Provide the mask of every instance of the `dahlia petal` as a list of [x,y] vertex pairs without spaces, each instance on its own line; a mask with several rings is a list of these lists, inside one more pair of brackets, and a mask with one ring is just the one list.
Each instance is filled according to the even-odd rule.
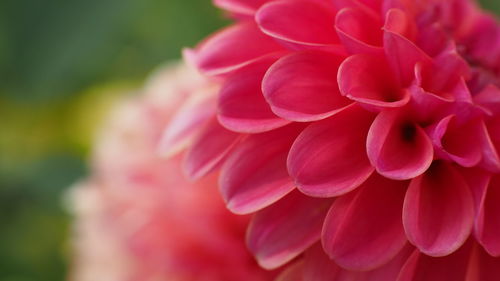
[[417,44],[424,52],[428,54],[432,57],[436,56],[444,50],[449,44],[450,39],[448,35],[443,28],[439,23],[434,23],[427,26],[422,26],[419,30],[418,36],[416,40]]
[[347,269],[361,271],[377,268],[387,262],[400,252],[407,242],[403,226],[401,220],[403,203],[406,190],[407,182],[390,180],[378,175],[374,174],[353,193],[338,198],[333,204],[325,220],[322,236],[323,247],[332,259],[340,266]]
[[278,128],[290,123],[278,117],[273,113],[263,96],[261,88],[262,79],[266,71],[273,62],[277,60],[275,56],[268,56],[261,59],[259,59],[240,69],[227,78],[219,94],[218,109],[218,118],[221,124],[227,128],[234,131],[246,133],[258,133]]
[[[415,66],[418,62],[422,62],[426,64],[431,64],[431,58],[412,42],[395,31],[386,26],[384,29],[384,49],[390,64],[402,86],[406,86],[410,85],[414,77],[414,70]],[[391,15],[389,11],[387,17]]]
[[250,22],[242,22],[228,28],[223,29],[206,40],[197,48],[194,59],[199,69],[209,75],[216,75],[226,73],[241,67],[258,58],[270,53],[282,50],[281,46],[271,38],[263,34],[255,24]]
[[426,173],[412,180],[406,195],[403,210],[403,222],[408,239],[422,252],[430,256],[444,256],[450,254],[460,247],[469,236],[474,218],[474,205],[471,192],[464,179],[451,164],[443,161],[436,161]]
[[341,93],[347,97],[360,103],[382,108],[389,107],[400,107],[408,103],[410,96],[408,91],[401,90],[397,82],[390,79],[393,75],[383,56],[370,54],[356,54],[346,59],[341,65],[338,72],[338,83]]
[[446,257],[441,257],[437,258],[428,256],[416,249],[412,255],[408,259],[402,268],[397,280],[398,281],[445,281],[466,281],[466,273],[468,262],[468,256],[470,252],[471,243],[467,243],[464,247]]
[[338,37],[346,48],[347,51],[353,54],[358,53],[383,53],[382,44],[382,38],[383,36],[380,28],[382,24],[376,16],[366,11],[366,9],[356,8],[344,8],[336,14],[335,26]]
[[327,5],[319,2],[303,1],[300,0],[296,1],[278,0],[269,3],[261,7],[257,13],[255,18],[262,31],[269,36],[291,43],[308,46],[323,46],[327,45],[338,44],[338,39],[333,28],[335,13],[336,12]]
[[194,180],[202,177],[211,172],[224,158],[231,149],[239,142],[243,135],[227,130],[219,124],[214,117],[205,127],[203,130],[194,141],[187,152],[184,164],[184,168],[189,178]]
[[265,97],[274,113],[285,119],[295,121],[313,121],[326,118],[334,114],[349,104],[349,100],[339,94],[337,82],[331,77],[336,77],[338,68],[343,58],[330,53],[315,51],[305,51],[292,54],[282,58],[271,67],[265,76],[262,87]]
[[498,203],[500,199],[500,175],[494,175],[491,179],[483,194],[480,204],[479,211],[476,221],[476,234],[477,238],[481,244],[489,254],[496,257],[500,256],[500,219],[499,221],[500,213],[500,207]]
[[271,0],[213,0],[214,4],[219,7],[233,13],[245,15],[253,15],[258,9],[261,6]]
[[327,119],[315,123],[306,128],[299,136],[291,148],[287,163],[290,175],[294,178],[298,188],[307,195],[322,197],[338,196],[354,189],[367,179],[374,170],[367,158],[364,148],[366,133],[373,119],[373,115],[357,106],[353,105]]
[[388,110],[380,113],[375,119],[370,128],[367,139],[367,147],[368,157],[379,173],[389,178],[398,180],[411,179],[423,173],[431,164],[433,157],[433,145],[423,129],[419,126],[409,121],[404,117],[404,112],[397,110]]
[[490,133],[486,125],[482,122],[480,137],[482,144],[481,146],[483,151],[481,166],[488,170],[495,172],[500,172],[500,158],[496,147],[490,135]]
[[277,201],[291,191],[295,186],[286,169],[286,161],[289,150],[293,142],[303,126],[291,125],[286,127],[269,132],[250,136],[233,151],[224,164],[220,177],[220,184],[221,192],[228,208],[234,213],[243,214],[254,212],[267,206]]
[[290,265],[288,265],[279,275],[275,280],[276,281],[305,281],[303,278],[303,272],[304,262],[302,261],[298,261]]
[[468,268],[466,281],[497,281],[500,274],[500,258],[491,256],[478,245],[476,243],[472,251],[470,262]]
[[212,92],[194,95],[180,108],[167,126],[161,139],[159,145],[159,152],[166,157],[171,156],[178,152],[187,146],[196,136],[200,132],[200,128],[215,114],[215,99]]
[[458,83],[461,78],[466,78],[467,80],[470,76],[470,70],[468,65],[466,61],[453,49],[453,50],[448,51],[441,54],[434,59],[433,71],[426,77],[426,84],[424,88],[432,89],[433,92],[437,93],[451,89]]
[[481,147],[477,137],[480,133],[480,125],[476,119],[465,124],[458,125],[456,119],[455,115],[450,115],[445,117],[429,130],[431,138],[436,148],[436,153],[441,155],[443,159],[450,159],[462,166],[467,167],[471,167],[478,164],[482,157]]
[[[483,169],[478,166],[471,168],[459,168],[459,172],[464,178],[471,191],[473,197],[475,209],[475,214],[478,214],[481,203],[482,200],[491,178],[491,173]],[[476,222],[477,225],[477,219]]]
[[484,88],[481,92],[474,96],[474,102],[485,108],[489,114],[490,115],[496,114],[500,114],[500,89],[497,87],[493,85],[488,85],[488,86]]
[[350,275],[350,272],[344,270],[340,267],[327,256],[319,242],[311,247],[306,251],[304,255],[303,278],[304,281],[338,281],[346,279],[346,275]]
[[327,211],[332,201],[329,199],[319,199],[306,196],[297,191],[292,192],[274,204],[256,213],[252,219],[247,232],[247,243],[250,250],[254,255],[261,266],[267,269],[271,269],[276,268],[288,262],[297,256],[320,239],[321,227]]
[[384,265],[370,271],[350,271],[342,268],[327,257],[320,244],[316,244],[305,252],[303,269],[304,273],[304,281],[382,281],[395,280],[399,273],[402,266],[414,249],[408,244],[390,261]]

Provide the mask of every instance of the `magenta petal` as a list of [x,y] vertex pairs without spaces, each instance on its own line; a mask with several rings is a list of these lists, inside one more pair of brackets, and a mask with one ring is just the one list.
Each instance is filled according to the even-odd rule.
[[255,214],[249,226],[247,234],[247,243],[250,250],[257,259],[260,265],[267,269],[271,269],[276,268],[288,262],[297,256],[310,246],[319,240],[324,218],[333,200],[313,198],[304,195],[297,191],[293,191],[279,201]]
[[382,45],[382,40],[383,34],[381,30],[382,24],[377,16],[360,8],[344,8],[336,14],[335,26],[338,36],[349,53],[379,53],[383,52]]
[[[418,62],[422,62],[426,64],[431,64],[431,58],[412,42],[404,37],[391,27],[386,26],[384,36],[384,48],[388,59],[402,86],[409,86],[414,78],[414,70],[415,66]],[[390,17],[390,11],[387,16]]]
[[391,259],[403,248],[407,241],[401,219],[403,203],[408,182],[390,180],[378,175],[374,174],[354,192],[339,198],[334,202],[327,216],[323,227],[322,240],[324,248],[331,258],[341,267],[352,270],[366,270],[376,268],[384,264]]
[[410,96],[408,92],[400,88],[392,72],[383,55],[363,54],[357,54],[348,58],[342,63],[338,72],[338,82],[341,93],[351,99],[367,105],[384,108],[387,107],[400,107],[408,103]]
[[327,119],[316,122],[305,129],[296,140],[291,149],[288,158],[288,168],[290,175],[294,178],[298,188],[306,194],[319,197],[328,197],[341,195],[354,189],[366,180],[374,170],[369,162],[364,148],[367,131],[373,119],[373,114],[366,111],[357,106],[353,105]]
[[497,257],[500,256],[500,207],[499,203],[500,197],[500,175],[494,175],[491,179],[489,184],[482,197],[480,204],[479,212],[476,221],[476,234],[477,238],[489,254]]
[[349,100],[340,95],[336,81],[331,78],[336,77],[338,68],[343,58],[330,53],[315,51],[306,51],[292,54],[282,58],[271,67],[264,77],[262,88],[265,96],[273,111],[278,115],[288,120],[297,121],[312,121],[326,118],[334,114],[349,104]]
[[184,168],[189,178],[194,179],[199,179],[213,170],[222,160],[226,155],[239,141],[243,136],[243,135],[230,131],[220,125],[215,118],[214,118],[203,130],[190,147],[186,155],[184,164]]
[[257,133],[267,131],[281,127],[289,123],[289,121],[279,118],[272,112],[263,95],[261,89],[262,79],[266,71],[277,58],[273,56],[267,56],[252,63],[240,69],[230,76],[225,82],[220,92],[218,104],[218,118],[222,125],[231,130],[246,133]]
[[408,244],[390,261],[384,265],[370,271],[350,271],[342,268],[327,257],[320,244],[316,244],[306,251],[304,257],[304,266],[303,264],[304,277],[303,281],[390,281],[395,280],[399,273],[402,266],[406,261],[408,257],[412,252],[413,248]]
[[159,145],[160,154],[167,156],[171,156],[183,149],[199,134],[200,130],[215,113],[215,99],[212,92],[194,95],[180,108],[167,126],[161,139]]
[[430,134],[432,140],[437,150],[436,149],[437,154],[442,154],[443,159],[450,159],[462,166],[467,167],[471,167],[478,164],[482,157],[481,144],[477,137],[480,133],[480,124],[475,119],[464,124],[459,124],[454,115],[451,115],[444,118],[434,126],[432,128]]
[[433,145],[423,129],[419,126],[405,118],[403,110],[388,110],[382,112],[377,116],[372,125],[368,134],[367,143],[367,147],[368,157],[379,173],[389,178],[398,180],[411,179],[423,173],[430,165],[433,158]]
[[420,253],[417,248],[412,255],[408,259],[402,268],[397,280],[398,281],[466,281],[467,271],[468,264],[471,245],[473,243],[467,243],[462,248],[448,256],[439,258],[427,256],[423,253]]
[[303,272],[304,262],[301,260],[297,261],[292,264],[287,266],[286,267],[279,275],[274,281],[305,281],[303,278]]
[[257,13],[255,18],[262,31],[268,35],[286,42],[295,43],[302,45],[319,46],[325,45],[338,44],[338,40],[333,27],[335,11],[326,4],[323,4],[318,1],[295,1],[281,0],[271,2],[263,6]]
[[219,7],[231,12],[238,14],[249,15],[253,15],[257,10],[261,6],[265,3],[271,0],[213,0],[214,4]]
[[426,173],[412,180],[406,195],[403,212],[403,221],[408,238],[421,252],[431,256],[444,256],[453,252],[462,245],[470,233],[474,217],[474,205],[471,192],[464,179],[451,164],[443,161],[436,161]]
[[471,256],[471,260],[468,267],[467,277],[467,281],[495,281],[499,280],[500,272],[500,258],[491,256],[479,245],[475,244]]
[[[481,148],[482,146],[482,156],[481,166],[488,170],[495,172],[500,172],[500,157],[497,150],[495,143],[490,134],[490,132],[487,127],[483,122],[481,125],[481,132],[479,137],[482,143]],[[497,145],[500,141],[500,139],[496,141]],[[496,133],[495,130],[490,130],[494,133]]]
[[282,50],[281,46],[271,38],[263,34],[254,23],[248,22],[243,22],[222,30],[205,40],[197,49],[194,59],[199,69],[209,75],[215,75],[228,72],[236,69],[258,58],[270,53]]
[[220,177],[220,184],[221,192],[230,210],[239,214],[250,213],[256,211],[273,203],[281,198],[291,191],[295,186],[286,169],[286,161],[289,150],[293,142],[303,126],[291,125],[270,132],[250,136],[233,151],[223,166]]

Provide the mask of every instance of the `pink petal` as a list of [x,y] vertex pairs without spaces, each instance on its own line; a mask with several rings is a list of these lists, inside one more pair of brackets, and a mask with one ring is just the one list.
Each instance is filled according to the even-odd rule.
[[500,207],[499,203],[500,197],[500,175],[494,175],[491,179],[487,188],[484,192],[480,203],[479,212],[476,221],[476,233],[477,238],[489,254],[497,257],[500,256]]
[[253,218],[248,229],[247,236],[247,243],[250,250],[257,259],[260,265],[267,269],[271,269],[276,268],[286,263],[296,257],[320,238],[321,228],[323,221],[332,201],[329,199],[324,199],[312,198],[304,195],[297,191],[293,191],[279,201],[265,209],[258,212]]
[[389,178],[400,180],[411,179],[425,172],[432,162],[433,156],[433,148],[430,140],[422,128],[404,116],[404,110],[388,110],[380,113],[375,119],[369,131],[367,139],[367,147],[368,157],[379,173]]
[[218,104],[218,118],[222,125],[231,130],[246,133],[257,133],[267,131],[281,127],[289,123],[289,121],[281,119],[274,114],[264,98],[261,88],[262,79],[269,66],[278,59],[274,56],[268,56],[257,60],[240,69],[227,78],[220,92]]
[[480,133],[481,126],[475,119],[464,124],[459,124],[454,115],[450,115],[445,117],[429,130],[431,138],[436,148],[436,153],[442,157],[440,158],[451,160],[465,167],[471,167],[478,164],[482,157],[481,144],[477,137]]
[[231,12],[238,14],[249,15],[253,15],[258,9],[261,6],[271,0],[213,0],[214,4],[219,7]]
[[383,34],[381,30],[382,23],[381,22],[377,15],[360,8],[344,8],[336,14],[335,27],[339,38],[349,53],[382,53],[383,51],[382,46],[382,40]]
[[479,138],[482,143],[481,148],[482,146],[482,150],[483,158],[482,156],[481,166],[490,171],[496,172],[500,172],[500,159],[497,148],[494,142],[486,125],[483,123],[481,126],[481,132]]
[[304,281],[303,276],[303,272],[304,262],[300,260],[286,267],[275,280],[276,281]]
[[[159,150],[162,155],[167,156],[171,156],[183,149],[200,133],[200,130],[215,113],[215,103],[214,92],[195,94],[179,109],[166,128],[159,144]],[[210,90],[215,92],[215,88]]]
[[316,122],[305,129],[296,140],[291,149],[288,158],[288,168],[290,175],[294,178],[298,188],[304,193],[312,196],[325,197],[337,196],[352,190],[365,181],[374,170],[367,158],[364,148],[367,131],[373,119],[373,115],[357,106],[353,105],[327,119]]
[[468,256],[470,253],[471,243],[467,243],[465,246],[448,256],[438,258],[427,256],[423,253],[420,253],[417,248],[412,255],[411,255],[403,267],[396,281],[466,281],[466,273],[468,262]]
[[282,50],[282,48],[271,38],[263,34],[254,23],[245,21],[224,29],[210,37],[200,44],[196,51],[195,57],[195,61],[200,70],[209,75],[215,75],[229,72],[241,67],[258,58],[270,53]]
[[467,281],[499,281],[498,277],[500,276],[500,258],[490,256],[480,245],[475,244],[472,250],[470,262],[468,268],[467,277]]
[[341,268],[327,256],[319,242],[311,247],[305,252],[304,257],[304,262],[303,271],[304,281],[338,281],[341,276],[348,273]]
[[213,170],[223,159],[232,148],[239,142],[243,135],[230,131],[220,125],[214,117],[211,121],[203,130],[190,147],[186,155],[184,165],[184,169],[187,173],[188,177],[192,179],[198,179],[204,176]]
[[[485,170],[478,166],[471,168],[464,168],[458,167],[458,171],[464,178],[471,191],[473,198],[474,204],[475,214],[479,214],[479,209],[481,205],[482,200],[491,178],[491,173]],[[476,224],[478,222],[476,218]]]
[[400,88],[391,70],[384,57],[380,55],[366,54],[357,54],[346,59],[341,65],[338,72],[338,82],[341,93],[351,99],[367,105],[383,108],[388,107],[400,107],[408,103],[410,96],[408,92]]
[[350,271],[342,268],[329,259],[319,244],[313,246],[305,252],[303,269],[304,273],[304,281],[390,281],[395,280],[400,271],[401,268],[414,248],[407,244],[391,261],[382,266],[370,271]]
[[227,203],[227,207],[232,211],[239,214],[244,214],[253,212],[265,207],[277,201],[291,191],[295,186],[286,169],[286,161],[289,150],[293,142],[302,129],[302,126],[295,125],[291,125],[270,132],[250,136],[240,145],[231,154],[223,166],[220,177],[220,186],[223,197]]
[[315,51],[306,51],[292,54],[282,58],[271,67],[264,78],[262,87],[265,96],[273,111],[279,116],[291,121],[312,121],[326,118],[334,114],[351,102],[340,95],[336,81],[331,77],[336,77],[338,68],[343,58],[330,53]]
[[470,234],[474,216],[474,205],[471,192],[464,179],[451,164],[443,161],[435,161],[429,170],[424,174],[412,180],[406,195],[403,212],[403,221],[408,238],[421,252],[431,256],[444,256],[453,252],[461,246]]
[[[384,47],[387,57],[392,68],[396,74],[402,86],[406,86],[410,85],[414,78],[414,70],[415,66],[418,62],[431,63],[431,58],[412,42],[400,34],[400,30],[395,30],[394,26],[386,26],[384,28]],[[392,10],[387,13],[387,17],[391,17],[396,12]],[[391,21],[386,19],[386,23]]]
[[488,86],[484,88],[481,92],[474,96],[474,102],[480,105],[486,109],[487,109],[489,114],[491,115],[496,114],[500,114],[500,89],[497,87],[493,85],[488,85]]
[[462,77],[468,80],[470,76],[470,70],[466,61],[454,49],[450,51],[447,51],[434,58],[433,63],[430,67],[424,69],[423,75],[422,80],[422,87],[428,91],[438,95],[451,94],[453,89]]
[[403,248],[407,241],[401,219],[403,203],[408,182],[390,180],[378,175],[374,174],[354,192],[339,198],[334,202],[327,216],[323,227],[322,240],[324,248],[331,258],[340,266],[347,269],[363,271],[379,267],[389,261]]
[[338,40],[333,27],[335,12],[329,5],[320,3],[319,1],[299,1],[278,0],[269,3],[260,8],[255,18],[262,31],[266,34],[275,38],[291,43],[308,46],[323,46],[327,45],[338,44]]

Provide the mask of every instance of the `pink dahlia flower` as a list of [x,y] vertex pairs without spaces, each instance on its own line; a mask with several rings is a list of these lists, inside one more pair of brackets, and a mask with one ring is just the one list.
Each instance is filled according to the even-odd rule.
[[216,182],[214,176],[195,183],[188,182],[183,175],[179,156],[166,160],[157,156],[157,143],[163,128],[172,116],[172,112],[182,103],[193,101],[213,86],[203,81],[193,72],[181,66],[158,73],[149,83],[144,96],[130,99],[119,106],[107,123],[97,141],[90,178],[73,190],[73,198],[77,219],[75,227],[75,257],[70,279],[74,281],[151,281],[164,280],[181,281],[198,280],[209,281],[272,280],[273,274],[260,268],[244,245],[244,230],[249,218],[236,216],[227,211],[216,190]]
[[[218,169],[220,190],[229,210],[239,214],[254,213],[247,232],[247,244],[261,266],[272,270],[295,259],[306,259],[303,263],[290,268],[289,274],[305,271],[304,280],[318,280],[320,275],[330,280],[496,280],[500,274],[497,267],[500,257],[500,76],[500,27],[495,18],[479,9],[471,0],[215,0],[215,4],[225,9],[236,23],[209,37],[196,48],[185,52],[186,58],[206,74],[222,84],[216,98],[217,109],[212,117],[200,118],[199,106],[183,107],[164,135],[162,152],[168,154],[175,143],[188,143],[182,135],[191,136],[185,164],[186,172],[193,178],[198,178]],[[324,261],[345,273],[345,277],[337,277],[314,270]],[[471,263],[457,271],[455,260]]]

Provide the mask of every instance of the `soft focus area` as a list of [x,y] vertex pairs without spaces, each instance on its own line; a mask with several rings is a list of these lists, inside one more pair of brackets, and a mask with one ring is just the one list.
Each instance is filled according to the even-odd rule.
[[[85,1],[67,0],[1,0],[0,5],[0,213],[0,281],[52,281],[65,280],[71,255],[69,242],[70,220],[65,192],[73,183],[87,175],[86,167],[91,144],[96,130],[113,103],[125,95],[133,95],[142,85],[146,76],[164,62],[180,58],[181,48],[194,45],[202,38],[225,24],[224,15],[212,6],[210,0],[91,0]],[[500,14],[500,0],[481,0],[483,6]]]
[[60,1],[6,0],[0,2],[0,255],[0,281],[50,281],[65,280],[70,256],[69,229],[70,216],[65,209],[64,191],[77,180],[85,176],[89,147],[96,129],[110,106],[121,96],[133,93],[142,86],[145,77],[160,64],[180,57],[181,47],[192,45],[224,24],[222,15],[206,0],[158,0]]

